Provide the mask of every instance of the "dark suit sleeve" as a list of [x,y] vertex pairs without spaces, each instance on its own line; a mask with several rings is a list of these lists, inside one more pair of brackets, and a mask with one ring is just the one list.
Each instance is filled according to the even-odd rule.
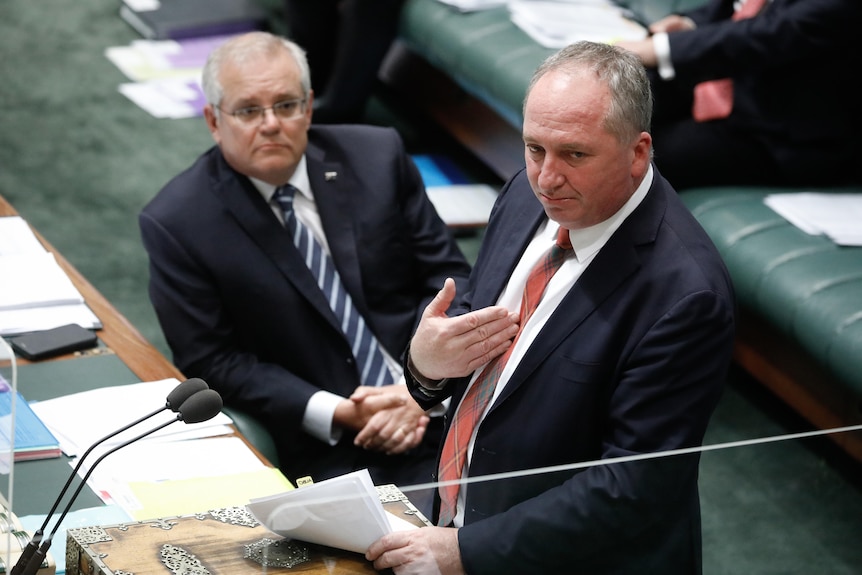
[[860,22],[860,3],[853,0],[775,0],[767,5],[757,17],[738,21],[731,21],[727,8],[732,2],[719,0],[687,14],[698,25],[695,30],[670,33],[669,38],[672,62],[678,78],[695,82],[710,79],[736,76],[771,69],[783,69],[795,66],[809,67],[820,61],[825,61],[843,51],[854,49],[850,43]]
[[[150,258],[150,297],[177,364],[184,373],[204,378],[223,395],[228,403],[255,413],[272,429],[277,427],[287,432],[292,429],[298,432],[308,399],[319,389],[266,357],[277,358],[272,352],[253,348],[252,341],[246,336],[237,312],[250,301],[237,298],[225,303],[225,290],[230,291],[245,281],[253,283],[252,278],[216,279],[208,263],[211,259],[194,252],[195,246],[186,244],[186,239],[177,237],[151,214],[144,211],[139,219],[142,238]],[[249,318],[254,318],[259,312],[248,312]],[[225,261],[230,257],[224,251]]]

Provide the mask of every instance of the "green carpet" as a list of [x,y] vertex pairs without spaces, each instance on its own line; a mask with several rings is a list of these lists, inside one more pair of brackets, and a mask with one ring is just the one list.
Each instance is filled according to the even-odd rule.
[[[203,120],[156,120],[116,91],[125,78],[104,56],[104,49],[136,40],[135,34],[118,16],[119,1],[91,0],[3,0],[0,9],[0,192],[150,340],[169,356],[147,296],[147,260],[138,235],[137,213],[165,182],[188,165],[212,142]],[[701,472],[705,574],[859,574],[862,550],[857,540],[862,531],[862,491],[860,467],[836,451],[827,440],[780,441],[776,443],[705,452]],[[743,374],[734,372],[708,433],[707,445],[773,436],[808,429],[772,397]],[[368,121],[396,126],[414,153],[436,151],[454,155],[465,162],[465,171],[483,172],[426,120],[412,116],[408,104],[382,92],[369,108]],[[479,236],[461,238],[468,257],[475,257]]]

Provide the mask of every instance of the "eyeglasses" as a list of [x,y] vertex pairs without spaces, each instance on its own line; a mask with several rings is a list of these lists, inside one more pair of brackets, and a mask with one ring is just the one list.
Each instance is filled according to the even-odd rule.
[[240,108],[231,112],[223,109],[218,105],[218,109],[227,114],[232,116],[241,122],[247,124],[253,124],[262,120],[265,116],[267,110],[271,110],[276,118],[280,120],[285,120],[297,117],[304,112],[305,106],[307,100],[303,98],[278,102],[269,107],[257,106],[251,106]]

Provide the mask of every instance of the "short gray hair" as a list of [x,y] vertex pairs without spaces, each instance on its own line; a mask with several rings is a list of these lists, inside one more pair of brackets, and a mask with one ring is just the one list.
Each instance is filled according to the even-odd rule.
[[202,86],[207,102],[216,108],[216,113],[224,95],[224,90],[219,78],[220,73],[224,64],[230,62],[239,64],[253,56],[274,54],[281,50],[286,50],[293,58],[299,67],[301,76],[300,80],[304,98],[308,98],[311,88],[310,70],[305,52],[300,46],[291,41],[267,32],[252,32],[229,39],[211,52],[204,66],[202,73]]
[[[587,69],[592,71],[609,86],[611,97],[611,103],[604,121],[605,128],[620,141],[627,141],[643,132],[649,132],[652,118],[653,98],[650,83],[645,68],[636,55],[624,49],[606,44],[586,41],[579,41],[568,46],[549,56],[535,71],[528,86],[527,97],[540,78],[550,71]],[[527,99],[523,101],[525,108]]]

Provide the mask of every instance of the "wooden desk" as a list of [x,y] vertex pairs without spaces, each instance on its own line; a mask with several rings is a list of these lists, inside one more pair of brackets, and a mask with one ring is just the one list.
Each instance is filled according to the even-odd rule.
[[[152,381],[170,378],[175,378],[181,381],[185,379],[182,373],[171,363],[100,293],[55,249],[37,231],[33,230],[45,249],[53,253],[57,261],[84,298],[86,302],[103,324],[103,328],[97,332],[100,339],[109,350],[117,355],[141,381]],[[19,215],[11,204],[0,194],[0,216],[12,216]],[[58,360],[67,359],[74,356],[70,355],[56,358]],[[27,360],[19,359],[18,364],[27,364]]]

